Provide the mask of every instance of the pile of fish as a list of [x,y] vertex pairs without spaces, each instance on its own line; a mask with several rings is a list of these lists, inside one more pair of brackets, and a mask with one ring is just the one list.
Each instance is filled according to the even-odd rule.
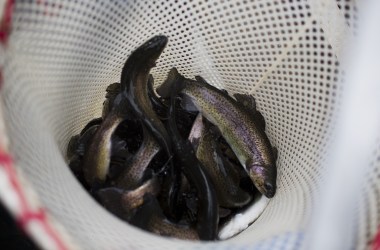
[[220,226],[231,218],[236,212],[250,204],[260,193],[271,199],[275,194],[277,170],[276,165],[277,151],[271,145],[265,133],[265,122],[263,116],[256,110],[254,97],[237,93],[232,97],[225,91],[216,88],[207,83],[202,77],[196,75],[195,80],[185,78],[175,68],[171,69],[166,80],[156,90],[159,97],[153,89],[154,83],[150,70],[155,64],[169,40],[164,36],[155,36],[136,49],[128,58],[122,70],[120,83],[113,83],[106,88],[106,99],[103,104],[102,117],[90,121],[79,134],[72,137],[68,145],[67,154],[70,168],[83,185],[99,203],[115,215],[133,225],[160,235],[193,240],[216,240]]

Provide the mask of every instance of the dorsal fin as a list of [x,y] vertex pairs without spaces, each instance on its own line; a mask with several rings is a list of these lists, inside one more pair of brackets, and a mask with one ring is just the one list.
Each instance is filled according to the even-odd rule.
[[225,89],[221,89],[221,91],[227,95],[229,95],[228,91]]
[[208,85],[207,81],[202,77],[198,75],[196,76],[195,77],[196,81],[203,84],[207,84]]
[[252,95],[242,94],[237,93],[233,95],[238,103],[242,105],[247,111],[251,113],[254,118],[255,121],[264,131],[266,126],[265,120],[263,116],[256,108],[256,103],[255,99]]
[[252,95],[242,94],[237,93],[233,95],[238,103],[239,103],[244,107],[250,112],[255,113],[256,111],[256,103],[254,98]]
[[156,90],[156,91],[161,97],[165,98],[169,98],[171,94],[172,91],[180,92],[184,85],[183,80],[185,79],[178,71],[174,66],[169,72],[167,78]]

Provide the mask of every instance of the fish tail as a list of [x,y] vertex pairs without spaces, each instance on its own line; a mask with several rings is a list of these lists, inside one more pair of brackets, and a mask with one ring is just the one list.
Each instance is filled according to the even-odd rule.
[[177,93],[181,91],[184,87],[184,82],[183,80],[185,79],[178,71],[174,66],[169,72],[166,80],[157,88],[157,92],[160,96],[164,98],[168,98],[170,97],[172,92]]

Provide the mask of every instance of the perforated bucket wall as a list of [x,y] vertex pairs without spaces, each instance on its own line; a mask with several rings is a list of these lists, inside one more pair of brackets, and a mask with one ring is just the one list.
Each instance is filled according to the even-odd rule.
[[[96,1],[19,1],[15,5],[12,33],[7,49],[3,91],[7,127],[10,134],[13,155],[36,189],[48,210],[84,249],[120,249],[221,248],[282,247],[292,249],[302,240],[302,231],[310,218],[312,202],[319,191],[317,184],[323,170],[320,166],[325,158],[333,112],[339,103],[341,74],[335,37],[331,37],[320,21],[320,13],[316,14],[309,1]],[[268,136],[279,152],[278,167],[278,191],[260,218],[243,233],[227,241],[203,244],[158,237],[135,228],[119,220],[98,205],[79,184],[67,167],[65,156],[66,146],[71,136],[79,132],[88,121],[100,116],[106,85],[119,80],[122,65],[133,49],[156,33],[169,36],[169,43],[153,71],[156,85],[162,82],[170,68],[174,66],[187,77],[200,75],[217,87],[226,89],[230,92],[252,93],[257,100],[258,108],[266,118]],[[337,13],[335,23],[343,23],[346,29],[354,31],[356,10],[355,1],[329,1]],[[359,232],[362,243],[372,237],[379,223],[378,208],[374,203],[379,197],[375,196],[367,200],[371,224],[364,222]],[[371,183],[379,183],[376,179],[371,177]]]

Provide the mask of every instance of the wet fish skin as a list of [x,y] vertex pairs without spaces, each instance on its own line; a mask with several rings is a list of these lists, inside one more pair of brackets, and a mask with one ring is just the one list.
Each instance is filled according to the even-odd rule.
[[163,150],[165,150],[168,156],[171,157],[172,152],[170,138],[163,124],[153,109],[148,94],[148,88],[149,72],[151,68],[155,66],[156,61],[163,51],[168,41],[167,37],[163,36],[155,36],[136,49],[128,58],[122,70],[121,77],[121,88],[122,92],[128,101],[134,115],[143,122],[147,129],[149,129],[153,136],[157,141]]
[[92,138],[96,132],[99,126],[100,125],[92,125],[92,126],[86,129],[82,134],[83,135],[79,134],[73,139],[77,138],[77,140],[75,144],[75,148],[71,149],[73,150],[73,154],[72,155],[69,159],[69,161],[68,165],[73,174],[77,177],[78,181],[86,188],[88,188],[88,185],[87,185],[83,175],[83,157],[85,153]]
[[[256,102],[253,96],[251,95],[243,94],[239,94],[237,93],[233,95],[237,101],[238,102],[240,103],[242,107],[246,109],[253,117],[253,118],[258,126],[261,127],[265,132],[266,123],[265,125],[265,120],[261,113],[260,112],[256,110]],[[276,156],[275,159],[277,158]]]
[[188,140],[184,140],[179,134],[176,123],[175,110],[175,95],[176,91],[174,88],[171,93],[171,104],[169,110],[168,130],[172,136],[173,147],[177,161],[181,164],[183,173],[185,174],[189,182],[193,184],[197,190],[199,201],[199,207],[197,217],[197,230],[200,240],[213,240],[216,238],[218,222],[218,207],[216,193],[209,176],[204,170],[197,158],[191,144]]
[[146,169],[153,158],[159,151],[160,147],[156,141],[145,127],[143,127],[143,131],[144,137],[143,141],[139,149],[132,159],[124,165],[124,170],[116,182],[115,186],[119,188],[126,189],[133,189],[141,180]]
[[71,159],[76,153],[76,149],[77,149],[80,136],[79,134],[78,134],[71,137],[68,144],[67,149],[66,155],[68,159]]
[[153,178],[145,182],[145,183],[133,190],[126,190],[114,187],[109,187],[100,189],[96,192],[96,196],[100,203],[110,211],[118,217],[127,221],[130,220],[136,211],[136,209],[142,205],[144,200],[144,195],[149,195],[156,196],[160,190],[160,186],[158,181],[156,177]]
[[157,176],[153,176],[153,177],[138,187],[132,190],[124,192],[121,198],[121,202],[122,206],[125,210],[130,210],[135,209],[142,205],[144,201],[144,197],[147,193],[148,194],[155,196],[159,194],[161,186],[159,180]]
[[117,82],[116,82],[107,86],[106,91],[105,101],[103,102],[102,117],[103,118],[105,118],[112,109],[113,107],[114,101],[116,97],[120,92],[121,88],[121,84]]
[[270,198],[274,196],[276,191],[276,186],[277,170],[271,144],[266,134],[255,121],[250,113],[231,97],[227,95],[222,91],[211,85],[183,78],[174,67],[170,72],[167,79],[157,90],[158,94],[165,98],[170,95],[170,89],[172,89],[172,85],[177,85],[181,90],[181,94],[191,100],[194,104],[210,122],[216,125],[248,173],[258,190],[267,197]]
[[199,237],[195,229],[187,225],[176,224],[171,222],[166,218],[161,209],[158,202],[154,196],[150,195],[145,195],[143,205],[138,209],[136,213],[130,221],[130,223],[138,227],[159,235],[169,237],[174,237],[185,240],[199,240]]
[[128,219],[132,216],[127,212],[129,211],[125,211],[121,205],[121,197],[124,192],[124,190],[112,187],[106,187],[108,188],[103,188],[98,190],[95,195],[99,203],[109,211],[116,216],[124,220],[128,221]]
[[167,177],[164,183],[163,193],[168,197],[166,207],[170,214],[175,214],[175,204],[178,198],[178,190],[179,182],[178,175],[173,167],[172,158],[172,147],[169,135],[165,127],[153,109],[152,104],[149,99],[148,92],[148,82],[150,69],[155,66],[157,60],[163,51],[168,41],[167,36],[155,36],[136,49],[128,58],[122,70],[121,77],[121,84],[122,92],[127,99],[131,108],[132,112],[144,125],[150,132],[155,139],[156,139],[162,150],[166,151],[169,161],[169,168]]
[[100,125],[92,125],[92,126],[88,128],[82,133],[72,137],[69,143],[67,152],[67,156],[69,159],[69,165],[72,171],[77,175],[81,173],[82,171],[82,165],[83,157],[87,148],[89,143],[96,132],[99,126]]
[[239,172],[228,160],[224,158],[220,149],[218,146],[217,139],[219,136],[213,130],[206,120],[205,123],[204,128],[201,135],[199,145],[196,151],[196,156],[205,168],[210,177],[215,187],[219,205],[225,208],[232,208],[241,207],[248,204],[252,199],[252,195],[246,192],[239,187],[240,180],[240,176]]
[[117,133],[118,127],[115,131],[111,138],[111,157],[109,170],[107,175],[111,181],[111,183],[113,183],[115,178],[120,175],[120,173],[124,170],[124,166],[125,162],[130,161],[132,157],[132,155],[129,151],[127,146],[127,142],[123,139],[118,136]]
[[100,125],[102,123],[103,119],[102,117],[98,117],[100,118],[95,118],[93,119],[85,125],[85,127],[81,130],[80,135],[81,136],[90,128],[95,125]]
[[104,183],[106,179],[110,165],[110,163],[112,152],[112,143],[111,138],[117,128],[127,117],[131,115],[131,110],[128,104],[129,102],[123,93],[120,93],[116,95],[111,106],[111,110],[103,120],[98,130],[92,139],[84,158],[83,167],[85,179],[90,186],[98,186]]
[[90,186],[98,185],[105,182],[106,178],[110,164],[111,154],[111,137],[119,124],[125,119],[121,116],[115,112],[116,113],[111,112],[105,119],[101,125],[92,139],[87,151],[84,156],[84,161],[83,165],[84,175],[87,182]]
[[86,150],[91,142],[92,138],[93,138],[97,131],[100,127],[100,125],[94,125],[90,127],[82,134],[81,133],[78,143],[78,147],[76,151],[77,154],[83,157],[86,151]]
[[128,150],[131,154],[135,154],[138,150],[143,140],[143,127],[141,124],[141,122],[136,120],[131,116],[124,120],[117,128],[115,132],[114,136],[117,136],[126,142],[128,149]]
[[192,144],[198,158],[209,174],[214,184],[216,191],[219,205],[223,207],[240,207],[246,205],[252,200],[252,196],[248,193],[241,189],[239,185],[241,176],[241,172],[224,157],[219,146],[218,140],[221,135],[214,130],[207,120],[204,120],[201,113],[199,113],[194,122],[188,138]]
[[148,96],[151,102],[152,106],[154,110],[157,114],[161,120],[167,119],[167,116],[168,106],[164,104],[160,98],[155,94],[154,89],[154,79],[152,75],[149,75],[147,92],[148,90]]

